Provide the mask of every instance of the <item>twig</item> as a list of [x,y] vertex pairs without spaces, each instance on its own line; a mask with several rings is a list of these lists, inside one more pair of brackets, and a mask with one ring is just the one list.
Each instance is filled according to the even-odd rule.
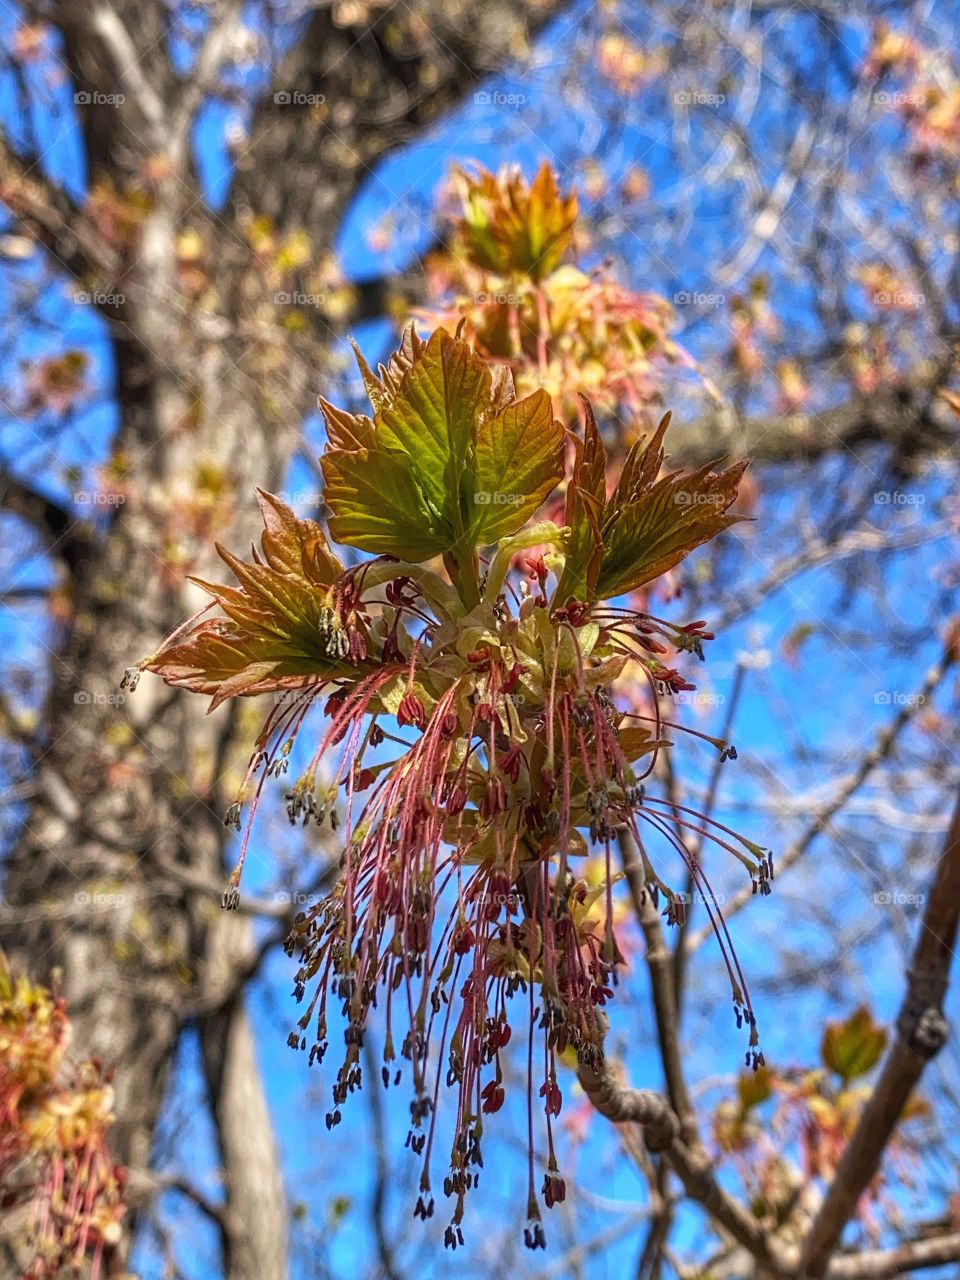
[[163,151],[170,144],[164,103],[145,75],[141,60],[129,32],[119,16],[110,4],[101,2],[93,10],[90,25],[108,47],[124,87],[136,104],[149,129],[152,145]]
[[887,1145],[908,1100],[929,1061],[941,1050],[948,1031],[943,1009],[960,917],[960,796],[928,899],[908,976],[907,988],[897,1025],[897,1035],[887,1055],[879,1077],[840,1160],[832,1182],[805,1242],[803,1273],[811,1277],[822,1277],[861,1196],[875,1175]]
[[674,984],[672,954],[666,943],[658,912],[645,888],[643,869],[631,834],[626,829],[620,833],[620,848],[623,867],[634,910],[646,940],[646,962],[649,970],[659,1049],[670,1103],[679,1119],[684,1138],[688,1141],[695,1140],[694,1112],[687,1087],[680,1056],[678,1006]]
[[[831,799],[816,811],[806,829],[785,852],[777,855],[777,869],[780,874],[796,863],[806,852],[815,839],[825,831],[831,821],[879,765],[889,757],[901,732],[919,711],[942,682],[955,660],[955,647],[947,644],[942,655],[926,674],[918,697],[906,699],[895,717],[878,735],[874,746],[864,755],[856,769],[839,788]],[[724,908],[724,916],[728,919],[752,900],[752,890],[742,890],[732,896]],[[704,927],[689,936],[686,943],[687,952],[695,952],[713,933],[709,927]]]
[[614,1077],[606,1062],[597,1069],[582,1061],[578,1067],[578,1078],[586,1094],[597,1111],[616,1124],[637,1124],[642,1127],[646,1144],[651,1151],[661,1153],[679,1178],[688,1195],[695,1201],[763,1266],[776,1274],[785,1274],[789,1269],[787,1261],[760,1222],[719,1184],[714,1175],[714,1163],[705,1152],[691,1148],[682,1138],[680,1121],[665,1097],[652,1091],[635,1089],[621,1083]]
[[939,1237],[909,1242],[888,1250],[863,1251],[851,1256],[835,1258],[828,1269],[829,1280],[883,1280],[923,1268],[940,1266],[952,1262],[960,1261],[960,1232],[954,1232]]

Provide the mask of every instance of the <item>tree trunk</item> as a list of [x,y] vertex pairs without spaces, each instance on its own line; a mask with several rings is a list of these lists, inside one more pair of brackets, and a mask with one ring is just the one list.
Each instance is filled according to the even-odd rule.
[[[203,342],[177,317],[150,301],[139,325],[155,334],[156,358],[128,341],[117,345],[122,424],[117,449],[127,458],[126,499],[108,532],[74,570],[74,616],[55,657],[45,719],[51,735],[37,767],[38,789],[6,878],[7,898],[24,915],[7,945],[37,981],[59,969],[74,1026],[77,1049],[115,1067],[116,1117],[111,1143],[117,1160],[137,1171],[149,1168],[153,1136],[179,1036],[194,1000],[218,989],[247,942],[244,918],[222,914],[214,893],[225,883],[225,769],[250,747],[235,741],[235,716],[226,708],[206,717],[203,701],[175,694],[150,678],[132,696],[119,690],[124,670],[157,647],[169,632],[206,600],[197,587],[184,583],[184,566],[169,564],[167,544],[196,553],[188,567],[205,578],[223,576],[209,553],[213,537],[243,548],[259,533],[254,486],[280,486],[304,408],[304,379],[292,379],[282,420],[266,411],[256,385],[244,371],[245,351],[230,341]],[[274,1136],[242,998],[201,1024],[204,1058],[224,1161],[230,1220],[243,1226],[229,1235],[228,1280],[258,1280],[286,1274],[286,1214]],[[144,253],[145,281],[164,279],[171,228],[169,221],[145,234],[161,262]],[[204,483],[228,496],[213,506],[216,528],[194,496]],[[185,887],[183,872],[209,883],[209,895]]]
[[[230,1219],[224,1231],[225,1275],[232,1280],[286,1280],[287,1210],[275,1136],[258,1065],[253,1031],[241,994],[217,1013],[201,1020],[199,1026],[203,1063],[226,1179]],[[229,981],[233,964],[240,958],[232,949],[244,931],[230,927],[221,945],[215,946],[211,969],[220,968],[223,981]],[[223,925],[234,925],[236,917],[224,916]]]

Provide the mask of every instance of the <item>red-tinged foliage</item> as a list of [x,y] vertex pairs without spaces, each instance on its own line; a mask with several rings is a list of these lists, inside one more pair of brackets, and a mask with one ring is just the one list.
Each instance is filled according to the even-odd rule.
[[9,1222],[17,1209],[24,1209],[25,1236],[21,1243],[33,1256],[23,1273],[24,1280],[53,1280],[68,1270],[89,1262],[94,1280],[100,1272],[104,1250],[119,1243],[123,1208],[124,1171],[111,1162],[106,1136],[112,1121],[112,1091],[96,1062],[74,1063],[69,1056],[70,1028],[64,1001],[10,971],[0,951],[0,1205]]
[[[798,1178],[804,1186],[813,1181],[827,1185],[834,1179],[841,1158],[872,1089],[865,1081],[880,1061],[888,1039],[887,1030],[875,1022],[869,1010],[862,1006],[842,1021],[828,1022],[822,1039],[820,1063],[812,1067],[762,1068],[757,1072],[741,1072],[735,1097],[723,1100],[713,1112],[713,1138],[720,1153],[731,1158],[749,1192],[755,1212],[781,1220],[795,1200]],[[898,1171],[908,1186],[918,1147],[908,1122],[896,1131],[888,1149],[891,1161],[875,1175],[857,1213],[868,1232],[878,1236],[883,1218],[894,1223],[901,1212],[887,1185],[896,1181]],[[929,1107],[921,1097],[909,1099],[902,1118],[906,1122],[926,1116]]]
[[599,413],[619,414],[635,427],[660,389],[664,369],[672,363],[693,367],[691,357],[669,336],[674,324],[673,308],[659,295],[634,292],[617,283],[607,265],[586,273],[577,266],[578,203],[575,193],[562,193],[552,168],[545,162],[529,185],[515,168],[495,175],[485,170],[454,172],[451,186],[458,208],[452,220],[450,250],[432,256],[428,271],[435,307],[423,313],[429,325],[464,325],[463,334],[492,364],[509,366],[520,393],[541,387],[551,394],[557,416],[570,417],[578,410],[578,395],[588,395]]
[[[418,1215],[432,1215],[431,1172],[437,1145],[436,1100],[444,1082],[456,1095],[456,1117],[443,1190],[456,1201],[446,1243],[459,1244],[465,1198],[481,1166],[482,1117],[499,1111],[507,1096],[503,1063],[513,1013],[522,1006],[530,1040],[528,1108],[539,1095],[545,1122],[548,1176],[540,1191],[548,1207],[563,1200],[552,1127],[563,1105],[557,1062],[568,1048],[595,1065],[603,1055],[602,1007],[612,998],[623,956],[617,935],[612,844],[623,829],[637,841],[649,890],[671,924],[682,918],[684,902],[655,868],[651,843],[672,847],[711,906],[738,1013],[749,1025],[749,1061],[762,1062],[747,990],[700,858],[692,859],[675,830],[685,828],[736,855],[763,892],[773,870],[764,850],[698,813],[647,794],[644,784],[667,741],[657,710],[647,717],[617,705],[616,683],[626,672],[660,695],[693,687],[673,664],[711,639],[701,620],[682,625],[610,602],[661,574],[736,519],[729,512],[743,467],[661,475],[666,420],[630,452],[607,498],[607,456],[589,405],[571,476],[565,476],[563,431],[539,389],[518,400],[509,369],[494,369],[468,344],[440,330],[426,343],[410,329],[396,354],[376,374],[360,361],[371,413],[349,413],[322,401],[330,442],[322,461],[333,536],[374,556],[341,569],[320,528],[263,494],[264,555],[249,565],[222,551],[240,586],[208,587],[225,617],[192,620],[141,666],[215,699],[273,691],[277,701],[262,730],[241,800],[287,766],[291,742],[318,696],[325,695],[326,729],[307,769],[288,793],[290,820],[343,821],[342,873],[331,895],[299,917],[288,948],[300,956],[296,995],[308,1003],[291,1042],[322,1059],[331,1035],[343,1034],[344,1051],[327,1126],[362,1080],[362,1046],[372,1009],[381,1008],[386,1027],[383,1079],[389,1083],[397,1055],[409,1064],[413,1092],[408,1146],[423,1159]],[[563,525],[534,517],[564,479],[569,479]],[[527,1244],[543,1244],[530,1148]],[[236,903],[249,824],[226,903]],[[736,754],[725,742],[711,740],[724,757]],[[319,787],[321,762],[334,781]]]
[[363,622],[353,605],[349,578],[344,578],[341,561],[330,551],[322,526],[313,521],[300,519],[278,499],[260,491],[260,503],[265,529],[262,540],[263,557],[248,565],[218,545],[219,553],[238,579],[240,587],[230,588],[195,580],[213,596],[225,617],[192,621],[173,636],[164,648],[164,677],[170,683],[213,696],[213,706],[232,696],[301,686],[325,671],[332,678],[345,668],[348,658],[357,659],[363,648]]

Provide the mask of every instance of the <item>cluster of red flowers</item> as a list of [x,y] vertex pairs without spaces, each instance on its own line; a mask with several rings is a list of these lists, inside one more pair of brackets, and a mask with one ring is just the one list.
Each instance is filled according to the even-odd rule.
[[[143,665],[175,683],[222,698],[282,690],[260,738],[243,799],[286,767],[293,738],[320,694],[328,724],[312,760],[287,797],[291,820],[342,822],[341,876],[330,897],[299,916],[288,946],[300,958],[295,993],[307,1006],[290,1041],[321,1060],[333,1035],[345,1045],[326,1124],[339,1124],[342,1104],[362,1083],[362,1046],[375,1007],[384,1024],[383,1084],[400,1079],[399,1062],[407,1063],[412,1086],[409,1146],[423,1159],[417,1214],[430,1217],[440,1089],[453,1090],[455,1116],[443,1187],[454,1203],[447,1244],[460,1244],[465,1193],[478,1182],[485,1120],[505,1102],[504,1060],[518,1003],[525,1009],[529,1145],[528,1245],[543,1245],[535,1171],[533,1110],[545,1112],[546,1172],[539,1191],[548,1207],[565,1197],[552,1128],[563,1103],[557,1061],[567,1049],[594,1066],[602,1060],[604,1019],[597,1013],[612,996],[620,956],[613,928],[613,847],[626,831],[637,843],[650,892],[664,896],[668,920],[680,918],[684,902],[655,867],[648,836],[673,848],[690,870],[715,922],[755,1062],[760,1051],[746,987],[699,858],[694,861],[675,831],[684,827],[734,854],[764,889],[772,871],[765,852],[715,821],[647,794],[644,784],[666,742],[661,717],[619,708],[615,683],[630,674],[661,695],[692,687],[669,661],[671,654],[702,653],[710,635],[699,621],[683,626],[612,604],[676,565],[689,551],[728,526],[742,468],[662,474],[665,419],[653,436],[632,448],[608,497],[604,446],[591,412],[567,477],[564,431],[543,391],[517,401],[508,371],[491,369],[469,346],[441,330],[426,344],[412,332],[379,376],[361,364],[375,415],[349,414],[324,403],[331,445],[322,458],[333,536],[375,556],[345,570],[320,528],[264,494],[264,554],[249,565],[223,552],[241,585],[210,588],[226,617],[193,620]],[[566,477],[564,524],[529,521]],[[577,873],[593,848],[607,863],[600,885]],[[226,902],[235,903],[249,827]],[[336,770],[332,784],[320,784],[322,765]]]

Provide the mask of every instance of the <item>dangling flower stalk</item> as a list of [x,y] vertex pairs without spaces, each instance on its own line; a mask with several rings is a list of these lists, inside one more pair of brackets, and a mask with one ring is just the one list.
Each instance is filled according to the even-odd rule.
[[[408,1064],[412,1090],[409,1147],[423,1160],[417,1216],[432,1216],[440,1089],[453,1090],[455,1118],[442,1189],[454,1202],[446,1243],[461,1244],[465,1195],[479,1180],[485,1119],[503,1107],[511,1017],[523,1005],[528,1028],[529,1209],[526,1242],[541,1247],[540,1197],[549,1208],[565,1198],[551,1125],[562,1109],[557,1059],[568,1049],[597,1066],[603,1054],[601,1010],[613,994],[621,958],[613,931],[613,843],[624,830],[636,840],[650,894],[664,897],[667,921],[680,920],[684,904],[655,867],[646,834],[675,850],[704,894],[731,980],[737,1014],[750,1025],[749,1059],[761,1061],[747,987],[699,856],[694,860],[673,828],[685,829],[737,856],[764,892],[773,869],[764,850],[706,816],[645,793],[668,722],[619,709],[616,689],[625,680],[643,677],[655,698],[694,687],[665,662],[671,654],[702,653],[711,636],[700,620],[683,626],[612,603],[654,580],[739,517],[729,513],[744,466],[662,474],[666,417],[651,437],[632,448],[609,497],[604,446],[588,403],[582,436],[564,432],[543,390],[517,400],[509,370],[492,371],[470,346],[440,329],[427,343],[409,329],[398,352],[375,375],[357,353],[373,415],[349,414],[321,400],[330,441],[322,459],[332,538],[374,557],[345,570],[320,527],[263,493],[263,553],[247,564],[222,551],[240,586],[207,586],[224,617],[195,619],[141,665],[175,684],[222,699],[271,692],[281,697],[261,733],[243,792],[227,819],[255,792],[240,859],[224,901],[234,906],[254,808],[268,774],[285,771],[292,741],[312,703],[323,694],[328,727],[310,764],[288,793],[290,821],[343,820],[341,876],[330,896],[298,917],[287,948],[298,957],[296,997],[307,1004],[290,1042],[320,1061],[342,1026],[344,1049],[326,1125],[337,1125],[347,1097],[362,1085],[361,1048],[374,1008],[384,1032],[383,1084],[398,1083],[397,1057]],[[540,1098],[546,1118],[546,1175],[537,1194],[533,1113]],[[590,885],[576,870],[593,847],[606,860],[604,883]],[[564,523],[532,519],[565,479]],[[320,790],[320,764],[335,760],[333,783]],[[728,744],[709,738],[724,756],[736,754]]]

